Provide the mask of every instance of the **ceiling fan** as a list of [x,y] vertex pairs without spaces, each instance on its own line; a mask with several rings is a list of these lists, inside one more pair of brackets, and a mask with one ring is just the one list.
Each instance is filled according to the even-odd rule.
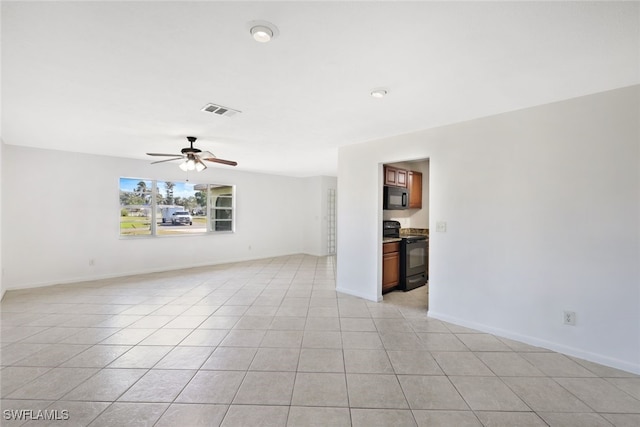
[[194,148],[193,145],[197,138],[192,136],[187,136],[187,139],[190,143],[190,147],[181,148],[181,154],[148,153],[145,154],[152,156],[158,156],[171,157],[173,158],[151,162],[153,164],[177,160],[184,160],[179,166],[183,171],[195,170],[199,172],[207,168],[203,160],[232,166],[236,166],[238,162],[218,158],[212,153],[208,151],[203,151],[197,148]]

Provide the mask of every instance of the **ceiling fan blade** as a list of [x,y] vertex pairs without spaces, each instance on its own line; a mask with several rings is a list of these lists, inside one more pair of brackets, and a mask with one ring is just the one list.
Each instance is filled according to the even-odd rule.
[[182,156],[182,154],[174,154],[156,153],[146,153],[147,155],[154,156],[160,156],[173,157]]
[[237,162],[218,158],[203,158],[203,160],[206,160],[212,162],[228,165],[232,166],[236,166],[237,164]]
[[[206,164],[204,163],[200,157],[196,156],[196,170],[199,172],[207,168]],[[200,164],[201,168],[199,166]]]
[[182,157],[176,157],[168,159],[153,162],[150,164],[155,164],[165,162],[176,160],[180,160],[184,158]]

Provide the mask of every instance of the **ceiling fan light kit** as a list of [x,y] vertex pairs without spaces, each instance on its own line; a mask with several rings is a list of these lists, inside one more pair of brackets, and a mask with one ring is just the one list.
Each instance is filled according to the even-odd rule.
[[184,171],[191,171],[196,170],[199,172],[207,168],[206,167],[206,166],[200,162],[196,162],[194,158],[188,158],[182,163],[178,166]]

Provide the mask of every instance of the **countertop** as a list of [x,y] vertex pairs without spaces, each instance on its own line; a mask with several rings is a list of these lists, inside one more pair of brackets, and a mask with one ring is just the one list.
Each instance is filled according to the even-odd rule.
[[403,239],[401,238],[383,238],[383,244],[386,243],[400,242]]
[[424,236],[428,238],[429,234],[429,229],[417,228],[401,228],[400,231],[400,236]]
[[400,231],[400,237],[396,238],[388,237],[383,237],[383,244],[386,243],[400,242],[402,239],[402,237],[413,236],[425,236],[428,241],[429,235],[429,229],[413,228],[401,228]]

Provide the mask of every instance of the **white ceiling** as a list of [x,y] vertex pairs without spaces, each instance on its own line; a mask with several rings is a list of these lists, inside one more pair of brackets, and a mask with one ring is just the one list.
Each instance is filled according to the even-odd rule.
[[[238,169],[296,176],[335,175],[338,147],[640,83],[639,58],[639,2],[537,2],[264,2],[2,2],[2,139],[9,144],[150,160],[145,152],[178,152],[190,134],[199,137],[198,146],[223,158],[239,161]],[[250,38],[248,21],[264,19],[277,25],[280,35],[266,45]],[[209,101],[243,111],[233,117],[215,117],[199,110]],[[371,88],[389,87],[389,95],[382,100],[369,97]]]

